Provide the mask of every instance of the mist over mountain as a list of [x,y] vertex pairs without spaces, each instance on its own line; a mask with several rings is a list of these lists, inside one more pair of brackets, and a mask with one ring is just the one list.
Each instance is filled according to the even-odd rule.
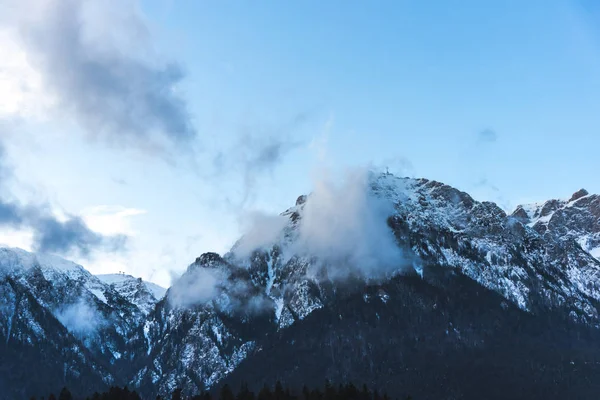
[[[600,385],[596,378],[600,372],[600,196],[581,190],[568,199],[520,206],[510,215],[492,202],[478,202],[464,192],[433,180],[401,178],[387,173],[354,170],[338,181],[323,179],[310,194],[300,196],[294,205],[278,215],[253,214],[244,234],[227,254],[206,253],[199,256],[166,292],[152,284],[126,275],[94,276],[80,266],[61,259],[8,248],[0,249],[0,371],[11,371],[0,378],[5,398],[25,398],[67,385],[81,395],[114,384],[130,386],[147,398],[181,389],[188,395],[226,383],[238,385],[246,381],[256,390],[277,380],[299,390],[304,385],[320,386],[326,378],[335,383],[369,384],[393,395],[427,399],[524,398],[594,398]],[[35,363],[52,372],[41,380],[27,375],[27,366]]]

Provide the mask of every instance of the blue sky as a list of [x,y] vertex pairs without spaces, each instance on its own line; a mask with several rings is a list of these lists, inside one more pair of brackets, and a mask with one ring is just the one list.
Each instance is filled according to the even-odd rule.
[[[292,205],[298,195],[309,191],[323,168],[339,172],[349,167],[375,165],[405,175],[439,180],[471,193],[478,200],[493,200],[509,211],[520,203],[567,196],[582,187],[600,193],[600,156],[600,8],[592,1],[450,1],[446,2],[272,1],[107,1],[43,0],[49,12],[30,15],[24,2],[0,0],[6,11],[0,21],[0,127],[9,177],[3,179],[4,202],[33,205],[46,210],[0,229],[2,243],[40,249],[38,221],[54,218],[65,226],[78,215],[94,235],[85,244],[91,251],[83,253],[79,242],[44,248],[77,260],[95,272],[127,271],[164,284],[203,251],[225,252],[242,232],[246,213],[253,211],[278,212]],[[124,250],[113,251],[103,239],[128,236]],[[95,60],[93,71],[86,62]]]

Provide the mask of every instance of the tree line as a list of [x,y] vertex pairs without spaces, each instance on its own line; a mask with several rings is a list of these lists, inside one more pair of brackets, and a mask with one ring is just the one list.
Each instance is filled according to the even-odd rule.
[[[380,393],[376,390],[371,390],[365,385],[359,388],[351,383],[336,386],[327,381],[323,388],[310,389],[304,386],[301,393],[297,393],[284,386],[278,381],[273,388],[265,385],[256,393],[248,388],[248,384],[242,384],[238,391],[234,392],[229,385],[225,384],[217,391],[204,391],[198,394],[186,396],[181,389],[176,389],[167,397],[156,396],[156,400],[285,400],[391,400],[385,392]],[[111,387],[103,393],[96,392],[84,400],[143,400],[138,393],[130,390],[126,387]],[[51,393],[46,399],[32,397],[31,400],[76,400],[66,387],[59,392],[58,397]],[[410,400],[409,396],[406,400]]]

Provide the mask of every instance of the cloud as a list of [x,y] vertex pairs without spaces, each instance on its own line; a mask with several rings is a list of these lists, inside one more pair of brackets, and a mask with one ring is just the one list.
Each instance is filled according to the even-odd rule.
[[34,231],[33,239],[34,239],[33,250],[48,253],[53,253],[68,254],[72,252],[76,252],[83,257],[88,257],[92,251],[102,248],[105,251],[113,252],[123,250],[127,240],[127,236],[123,235],[104,236],[91,230],[80,217],[74,216],[69,217],[66,221],[59,221],[55,217],[48,215],[37,218],[32,218],[30,226]]
[[492,129],[487,128],[483,130],[478,133],[478,142],[483,143],[492,143],[497,141],[497,136],[498,138],[497,132]]
[[346,170],[342,179],[337,181],[330,178],[326,172],[320,171],[317,176],[314,190],[308,198],[300,219],[297,243],[292,248],[293,252],[317,258],[325,264],[330,278],[343,278],[355,274],[368,279],[381,279],[402,269],[405,261],[391,230],[387,224],[387,219],[393,212],[393,204],[374,195],[370,190],[369,184],[371,172],[366,169]]
[[126,179],[116,177],[112,177],[111,180],[116,184],[124,186],[128,185],[128,183]]
[[85,222],[92,230],[105,235],[125,234],[128,236],[133,236],[137,234],[131,225],[131,218],[137,216],[146,214],[145,210],[116,205],[112,206],[108,205],[97,205],[99,206],[90,207],[81,211],[81,216]]
[[280,242],[284,247],[283,251],[286,257],[300,256],[317,260],[316,268],[307,272],[314,278],[322,267],[326,268],[330,279],[344,279],[352,275],[371,280],[379,280],[401,271],[409,264],[403,255],[387,222],[388,217],[394,213],[393,204],[374,195],[369,186],[371,172],[367,169],[358,169],[345,171],[341,179],[333,179],[327,171],[321,169],[315,173],[314,191],[307,197],[304,208],[298,210],[300,217],[295,228],[295,239],[289,245],[280,241],[289,222],[288,217],[274,216],[256,213],[248,218],[245,233],[232,250],[237,259],[248,257],[254,250]]
[[65,255],[75,253],[84,257],[89,257],[93,251],[98,250],[113,252],[122,251],[127,241],[127,236],[121,234],[111,235],[104,235],[89,228],[80,216],[68,215],[62,220],[53,215],[48,205],[24,205],[16,201],[7,200],[9,193],[5,183],[6,179],[12,176],[12,171],[6,162],[4,150],[0,142],[0,227],[14,229],[27,229],[32,231],[32,246],[35,251],[57,253]]
[[92,0],[44,0],[34,1],[14,2],[16,26],[12,30],[18,32],[17,39],[27,53],[27,61],[41,78],[44,87],[56,101],[56,106],[80,123],[91,138],[98,139],[115,146],[134,146],[155,152],[163,152],[174,145],[185,149],[197,136],[186,102],[176,88],[184,76],[181,66],[175,63],[162,62],[151,49],[149,30],[133,0],[116,1]]
[[19,207],[13,204],[5,203],[0,200],[0,225],[6,225],[16,227],[22,224],[23,220],[21,211]]
[[198,265],[192,264],[184,274],[176,280],[170,290],[169,299],[172,306],[187,307],[204,304],[210,301],[224,310],[241,310],[245,312],[260,312],[272,306],[263,291],[231,272],[248,265],[248,259],[255,250],[279,244],[284,260],[289,260],[297,256],[313,260],[312,265],[306,273],[308,279],[322,279],[322,272],[325,268],[327,280],[343,281],[349,278],[360,278],[371,281],[378,281],[413,268],[413,261],[404,256],[387,221],[394,212],[393,204],[375,195],[370,186],[373,172],[367,169],[346,170],[341,179],[332,179],[326,170],[317,171],[314,190],[296,210],[300,214],[293,225],[288,216],[273,215],[257,212],[248,213],[242,221],[244,235],[233,247],[229,258],[225,256],[233,265],[228,265],[217,255],[204,254]]
[[299,129],[309,120],[309,113],[299,113],[290,120],[284,124],[275,127],[255,126],[245,126],[232,147],[225,151],[219,151],[213,160],[213,166],[216,172],[216,176],[233,173],[241,176],[243,190],[241,203],[242,207],[250,198],[257,184],[258,179],[266,174],[273,173],[276,168],[281,165],[289,154],[303,145],[304,141],[294,137]]
[[241,239],[237,242],[232,250],[238,258],[246,258],[254,251],[264,246],[271,245],[281,234],[284,228],[289,222],[289,218],[278,215],[271,215],[264,213],[255,211],[249,213],[242,218],[242,230],[244,233]]
[[173,306],[180,307],[189,307],[197,305],[202,305],[216,297],[220,290],[222,283],[226,281],[227,277],[221,270],[201,267],[192,267],[178,279],[174,283],[169,290],[168,300]]
[[186,308],[203,305],[210,302],[222,312],[231,313],[241,312],[251,314],[267,311],[272,304],[265,294],[244,277],[243,271],[225,262],[215,253],[205,253],[194,264],[190,265],[184,274],[176,278],[167,295],[170,304],[174,307]]
[[98,311],[88,304],[81,298],[78,302],[64,307],[56,312],[57,319],[73,334],[83,336],[91,334],[105,322],[99,315]]
[[294,140],[288,136],[278,136],[256,137],[247,134],[242,137],[239,144],[245,149],[243,163],[244,167],[248,170],[256,172],[271,171],[273,167],[281,163],[285,155],[292,150],[298,147],[301,143]]

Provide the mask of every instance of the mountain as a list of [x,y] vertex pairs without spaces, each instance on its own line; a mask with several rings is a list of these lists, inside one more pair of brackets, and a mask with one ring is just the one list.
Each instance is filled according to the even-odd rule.
[[532,228],[541,235],[560,235],[576,241],[586,251],[596,259],[600,259],[600,196],[589,194],[584,188],[574,193],[569,200],[552,200],[542,203],[519,206],[512,215],[523,223]]
[[136,305],[146,316],[153,310],[155,305],[166,293],[166,289],[151,282],[144,281],[140,278],[136,278],[130,275],[124,274],[103,274],[95,276],[103,282],[109,285],[119,293],[123,297],[131,303]]
[[[536,229],[541,220],[524,219],[519,210],[534,207],[522,206],[510,216],[493,203],[476,201],[467,194],[441,183],[424,179],[403,179],[387,174],[368,176],[356,194],[322,206],[333,215],[357,202],[362,208],[337,215],[331,222],[310,204],[321,200],[313,195],[299,197],[296,205],[281,214],[286,224],[270,243],[263,243],[245,254],[239,249],[249,247],[243,237],[225,257],[209,253],[198,258],[180,280],[181,287],[173,286],[146,322],[153,347],[133,382],[147,394],[166,393],[179,386],[189,393],[211,386],[223,379],[270,382],[278,378],[288,382],[317,384],[321,379],[370,381],[399,394],[400,382],[412,382],[411,389],[428,388],[428,379],[439,379],[440,387],[451,387],[457,397],[473,395],[487,383],[492,387],[504,387],[506,381],[530,389],[521,391],[550,390],[561,393],[566,378],[580,383],[570,389],[584,398],[590,394],[589,374],[597,373],[598,344],[600,264],[588,247],[581,247],[584,236],[591,244],[599,231],[596,223],[580,224],[597,216],[597,196],[584,195],[556,207],[546,230]],[[380,208],[395,250],[384,244],[387,240],[368,215],[368,208]],[[365,230],[361,235],[345,237],[343,232],[327,231],[329,223]],[[449,360],[456,360],[461,369],[468,368],[471,385],[463,385]],[[327,234],[311,244],[309,225],[320,224]],[[186,294],[199,287],[212,293],[211,298],[187,298]],[[501,381],[479,379],[483,368]],[[212,279],[220,283],[214,286],[199,285]],[[514,373],[505,373],[509,365],[515,365]],[[481,364],[472,364],[472,356],[480,359]],[[423,398],[436,397],[423,392]],[[329,247],[341,254],[330,254]],[[371,369],[364,370],[366,359]]]
[[[92,388],[111,383],[127,383],[149,398],[181,388],[188,394],[226,382],[236,386],[245,381],[255,388],[279,379],[293,387],[322,384],[324,379],[369,384],[399,397],[409,394],[420,399],[531,398],[595,398],[600,386],[600,262],[598,258],[600,231],[600,197],[581,190],[568,199],[520,206],[510,215],[492,202],[478,202],[464,192],[435,181],[372,173],[349,178],[347,185],[318,187],[311,195],[299,197],[295,205],[277,216],[262,216],[227,254],[206,253],[197,258],[164,295],[141,280],[121,275],[95,277],[76,264],[10,249],[0,251],[0,295],[4,306],[0,311],[0,338],[13,344],[5,349],[22,347],[32,360],[56,366],[38,355],[40,348],[65,370],[59,382]],[[11,393],[23,397],[26,366],[0,360],[0,368],[18,375]]]
[[[127,383],[127,372],[135,366],[133,359],[139,350],[147,345],[143,338],[142,324],[145,318],[145,310],[115,288],[92,274],[79,265],[54,256],[30,253],[17,248],[0,248],[0,344],[0,370],[3,371],[0,386],[5,389],[2,395],[8,398],[27,397],[34,393],[43,394],[50,388],[56,389],[68,384],[77,393],[86,393],[93,388],[102,388],[109,384]],[[45,372],[32,376],[29,372],[34,365]]]

